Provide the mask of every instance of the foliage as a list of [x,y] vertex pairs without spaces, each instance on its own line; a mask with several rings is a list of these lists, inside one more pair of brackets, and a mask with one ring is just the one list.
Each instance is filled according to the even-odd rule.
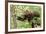
[[[23,16],[22,16],[26,10],[36,12],[40,14],[41,14],[41,7],[39,6],[27,5],[12,5],[11,3],[10,8],[10,25],[11,29],[14,28],[32,28],[32,21],[36,23],[33,23],[38,25],[36,26],[41,26],[41,20],[40,22],[41,18],[39,17],[34,17],[30,22],[30,26],[28,20],[22,21],[17,20],[18,15],[19,16],[23,18]],[[36,19],[37,19],[37,20],[36,21]],[[16,25],[16,26],[15,27],[15,25]]]

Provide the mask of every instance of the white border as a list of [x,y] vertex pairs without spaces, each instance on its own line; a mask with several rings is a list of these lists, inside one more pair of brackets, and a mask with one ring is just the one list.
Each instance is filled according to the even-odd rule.
[[[23,31],[34,30],[43,30],[43,5],[41,4],[32,4],[20,3],[10,3],[9,1],[8,6],[8,32],[17,31]],[[15,5],[32,5],[37,6],[41,6],[41,10],[42,8],[41,13],[41,28],[33,28],[21,29],[10,29],[10,4]]]

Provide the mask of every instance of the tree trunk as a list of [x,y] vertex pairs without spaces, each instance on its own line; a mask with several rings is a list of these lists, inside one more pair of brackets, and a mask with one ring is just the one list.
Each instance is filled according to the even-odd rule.
[[17,16],[13,16],[14,28],[17,28],[16,17]]

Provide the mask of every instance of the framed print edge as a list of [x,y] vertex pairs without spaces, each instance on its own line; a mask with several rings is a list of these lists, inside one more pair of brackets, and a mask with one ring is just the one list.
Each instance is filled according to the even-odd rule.
[[8,0],[5,0],[5,34],[8,34]]
[[31,3],[34,4],[32,3],[37,4],[43,4],[43,12],[44,10],[43,15],[43,30],[34,30],[24,31],[20,31],[8,32],[8,2],[12,2],[12,1],[5,0],[5,33],[16,33],[27,32],[36,32],[41,31],[45,31],[45,3],[41,2],[27,2],[19,1],[15,1],[12,3],[16,3],[14,2],[19,3]]

